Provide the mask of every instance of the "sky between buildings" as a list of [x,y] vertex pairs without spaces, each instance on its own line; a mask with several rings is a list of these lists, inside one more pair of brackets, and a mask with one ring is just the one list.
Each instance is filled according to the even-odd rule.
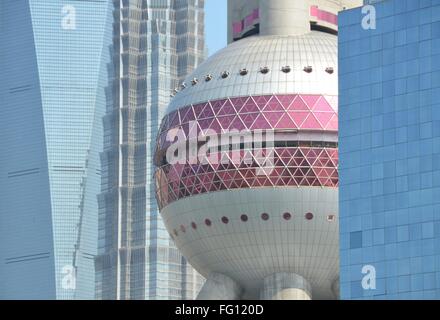
[[227,45],[227,0],[206,0],[205,4],[206,8],[205,22],[206,30],[206,37],[209,55],[210,56]]

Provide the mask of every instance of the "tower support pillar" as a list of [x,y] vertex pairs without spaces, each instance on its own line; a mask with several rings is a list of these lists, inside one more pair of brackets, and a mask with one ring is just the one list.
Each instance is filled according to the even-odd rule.
[[196,300],[239,300],[241,296],[242,289],[236,281],[225,275],[218,273],[211,273],[207,279],[200,292]]
[[261,300],[312,300],[312,294],[311,287],[309,283],[306,279],[299,275],[294,273],[276,273],[269,276],[264,279],[263,288],[261,292]]

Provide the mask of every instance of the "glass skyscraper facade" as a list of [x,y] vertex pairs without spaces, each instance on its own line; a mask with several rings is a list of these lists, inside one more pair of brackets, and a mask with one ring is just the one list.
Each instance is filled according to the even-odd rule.
[[98,196],[100,192],[101,183],[102,119],[110,99],[108,81],[111,76],[112,1],[34,0],[1,0],[0,8],[0,138],[0,299],[93,299],[95,295],[94,257],[97,253]]
[[339,41],[340,93],[339,97],[340,215],[340,286],[342,299],[440,299],[440,57],[440,0],[389,0],[375,3],[376,25],[374,29],[374,10],[370,9],[363,14],[360,8],[342,12],[339,17]]
[[172,96],[183,86],[192,86],[182,83],[185,76],[201,63],[205,55],[204,32],[204,0],[115,0],[114,45],[114,56],[115,76],[113,86],[114,103],[107,111],[104,122],[105,132],[105,149],[102,155],[103,171],[103,191],[100,198],[99,239],[99,255],[96,261],[97,299],[195,299],[203,280],[183,258],[170,238],[159,215],[155,197],[153,157],[159,125]]

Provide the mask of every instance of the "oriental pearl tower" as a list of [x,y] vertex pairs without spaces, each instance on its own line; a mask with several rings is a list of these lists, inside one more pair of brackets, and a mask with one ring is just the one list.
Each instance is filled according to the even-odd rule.
[[[347,7],[353,7],[356,1],[308,0],[266,0],[240,1],[230,1],[229,5],[240,6],[240,12],[235,12],[231,26],[234,41],[203,63],[172,93],[174,97],[162,122],[158,136],[155,158],[156,195],[164,223],[176,245],[192,266],[207,279],[197,299],[273,299],[277,300],[314,299],[337,299],[339,295],[338,155],[338,119],[337,12]],[[182,145],[189,154],[191,145],[200,146],[200,136],[218,141],[218,147],[210,149],[209,156],[186,157],[184,161],[171,161],[170,156],[181,152]],[[250,134],[264,131],[250,143],[232,143],[222,137],[244,132]],[[269,153],[271,162],[262,161]],[[264,136],[272,141],[262,141]]]

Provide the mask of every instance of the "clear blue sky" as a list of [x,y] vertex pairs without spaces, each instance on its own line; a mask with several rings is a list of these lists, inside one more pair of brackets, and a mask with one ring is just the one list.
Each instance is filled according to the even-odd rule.
[[207,46],[209,51],[209,55],[211,55],[219,50],[223,48],[227,45],[227,0],[205,0],[205,16],[206,22],[205,20]]

